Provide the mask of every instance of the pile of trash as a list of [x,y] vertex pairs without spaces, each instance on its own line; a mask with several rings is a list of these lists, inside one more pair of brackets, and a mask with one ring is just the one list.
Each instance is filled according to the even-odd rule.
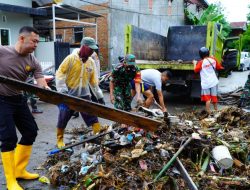
[[[50,155],[44,165],[48,170],[47,177],[49,178],[50,184],[61,187],[67,187],[74,190],[91,189],[113,190],[114,189],[141,189],[145,190],[154,189],[176,189],[180,190],[189,189],[222,189],[232,190],[235,189],[250,189],[250,129],[250,113],[247,113],[238,108],[232,107],[228,107],[217,113],[212,116],[206,117],[203,112],[183,113],[169,123],[164,122],[167,118],[163,118],[162,126],[155,132],[147,132],[141,129],[130,127],[122,128],[118,125],[106,127],[104,135],[75,147]],[[83,141],[89,138],[92,132],[78,134],[74,130],[73,135],[74,141]]]
[[221,93],[219,96],[219,103],[223,105],[239,105],[240,103],[240,99],[244,89],[243,88],[239,88],[235,90],[230,92],[225,93]]

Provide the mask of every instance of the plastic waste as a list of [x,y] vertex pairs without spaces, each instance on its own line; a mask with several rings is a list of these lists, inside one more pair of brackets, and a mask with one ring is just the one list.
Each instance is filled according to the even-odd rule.
[[140,139],[135,146],[135,148],[139,149],[143,149],[144,148],[145,142],[144,143],[143,139]]
[[113,133],[113,138],[115,139],[119,139],[121,137],[118,133],[114,132]]
[[148,169],[147,164],[145,160],[141,160],[140,159],[139,164],[141,168],[141,169],[146,171]]
[[122,145],[126,145],[130,143],[125,135],[122,135],[119,140],[121,146]]
[[69,166],[67,165],[62,165],[61,168],[61,172],[64,173],[68,172],[69,168]]
[[132,134],[128,134],[127,136],[127,140],[130,142],[132,142],[132,141],[134,137]]
[[145,150],[149,152],[149,151],[153,151],[155,148],[155,146],[151,144],[147,146],[146,146]]
[[170,157],[170,156],[169,152],[164,149],[160,149],[160,155],[165,158]]
[[44,176],[42,176],[37,180],[42,183],[50,184],[50,180],[46,177]]
[[214,167],[214,162],[210,162],[209,167],[210,165],[210,169],[212,172],[216,172],[216,171]]
[[189,127],[192,127],[193,126],[193,122],[189,120],[185,120],[185,124]]
[[93,166],[91,165],[89,166],[85,166],[81,167],[79,174],[79,175],[83,175],[87,174],[88,170]]
[[85,181],[84,186],[87,187],[94,181],[90,178],[87,178]]
[[221,169],[226,169],[231,168],[233,164],[233,160],[231,155],[227,147],[223,145],[219,145],[221,146],[217,146],[213,148],[212,152],[213,158],[214,158],[216,163],[218,164]]
[[180,171],[175,167],[173,167],[172,172],[175,176],[179,176],[180,175]]
[[137,158],[141,156],[146,154],[148,152],[143,150],[143,149],[135,149],[131,151],[132,157],[133,158]]
[[85,149],[81,154],[81,163],[84,167],[85,166],[88,160],[89,154]]

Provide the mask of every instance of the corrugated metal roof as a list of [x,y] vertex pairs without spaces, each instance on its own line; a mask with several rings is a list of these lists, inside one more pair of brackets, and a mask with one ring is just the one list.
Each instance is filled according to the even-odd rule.
[[22,6],[12,5],[8,4],[0,3],[0,10],[8,12],[19,13],[28,14],[33,15],[46,16],[47,14],[46,10],[42,10],[42,9],[26,7]]
[[247,22],[241,21],[243,22],[231,22],[230,25],[232,28],[240,28],[245,29],[247,25]]
[[[78,18],[78,13],[80,19],[93,18],[99,17],[103,16],[92,12],[87,11],[74,7],[73,7],[69,5],[63,4],[59,4],[58,7],[56,5],[55,10],[55,16],[58,17],[66,19],[77,20]],[[53,15],[52,8],[52,6],[48,6],[50,7],[42,7],[39,9],[46,10],[47,14],[47,16],[43,17],[42,16],[38,17],[35,17],[36,20],[39,20],[52,19]]]

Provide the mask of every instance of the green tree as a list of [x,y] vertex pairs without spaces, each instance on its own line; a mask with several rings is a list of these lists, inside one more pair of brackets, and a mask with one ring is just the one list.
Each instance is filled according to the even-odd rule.
[[[247,51],[250,52],[250,26],[247,26],[247,30],[243,33],[241,39],[242,37],[242,49],[243,51]],[[247,15],[247,20],[250,21],[250,5],[248,5],[249,11],[249,13]],[[235,45],[236,45],[236,48],[239,43],[239,41],[237,41]]]
[[[250,23],[250,10],[249,13],[247,15],[247,19]],[[250,5],[248,5],[249,11],[250,9]]]
[[242,50],[250,52],[250,28],[249,26],[244,34],[243,33],[242,40]]
[[199,25],[205,25],[209,22],[211,21],[216,22],[221,24],[223,28],[222,31],[222,35],[226,38],[229,34],[231,30],[230,24],[226,21],[226,18],[223,12],[224,10],[220,3],[217,4],[213,4],[209,5],[207,9],[206,8],[200,16],[198,16],[196,15],[186,9],[185,9],[184,13],[185,11],[186,20],[188,24]]

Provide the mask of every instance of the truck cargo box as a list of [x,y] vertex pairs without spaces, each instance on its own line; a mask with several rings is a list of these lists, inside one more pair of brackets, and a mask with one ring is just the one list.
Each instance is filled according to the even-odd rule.
[[223,46],[223,39],[220,33],[220,25],[211,22],[204,26],[192,26],[188,25],[182,26],[169,26],[168,35],[164,36],[150,32],[132,25],[127,25],[125,29],[125,54],[131,53],[136,56],[136,62],[140,69],[157,69],[161,71],[168,69],[173,73],[173,77],[169,82],[170,85],[166,86],[167,91],[177,94],[187,94],[193,97],[200,97],[200,81],[199,74],[194,74],[192,60],[199,60],[199,49],[205,45],[210,50],[210,54],[216,57],[218,61],[221,61]]
[[205,46],[209,48],[211,54],[215,56],[219,61],[221,60],[223,45],[223,40],[219,33],[220,26],[214,23],[209,23],[208,25],[200,26],[191,25],[179,26],[170,26],[168,31],[168,35],[164,36],[142,29],[132,25],[127,25],[125,31],[125,54],[129,53],[133,53],[136,57],[137,60],[143,60],[150,61],[161,61],[160,65],[161,64],[165,64],[162,60],[167,62],[181,60],[183,64],[190,63],[194,59],[199,59],[199,55],[198,52],[201,47]]
[[125,33],[125,52],[129,53],[133,53],[136,57],[137,59],[144,60],[166,60],[167,58],[167,37],[148,31],[137,27],[132,25],[127,25]]
[[207,26],[171,26],[173,27],[169,27],[167,39],[167,47],[166,45],[167,53],[167,60],[177,60],[190,61],[194,59],[198,60],[199,56],[198,52],[200,48],[201,47],[206,46],[207,28]]

